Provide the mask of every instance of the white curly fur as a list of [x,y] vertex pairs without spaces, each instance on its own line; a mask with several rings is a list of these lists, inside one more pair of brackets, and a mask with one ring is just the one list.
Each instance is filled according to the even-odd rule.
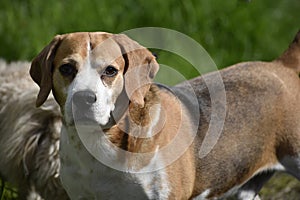
[[49,98],[45,104],[39,108],[35,107],[36,96],[38,88],[31,79],[28,72],[30,66],[30,62],[15,62],[8,64],[4,60],[0,60],[0,156],[1,160],[0,165],[0,176],[18,187],[20,199],[36,200],[45,199],[69,199],[60,183],[59,175],[60,161],[58,152],[59,150],[59,143],[61,124],[61,117],[59,108],[53,98]]

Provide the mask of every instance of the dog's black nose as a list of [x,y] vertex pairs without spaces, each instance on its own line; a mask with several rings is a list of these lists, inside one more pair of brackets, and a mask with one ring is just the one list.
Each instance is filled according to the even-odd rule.
[[73,102],[76,106],[80,106],[85,107],[90,106],[94,103],[96,102],[97,98],[95,93],[89,90],[84,90],[86,91],[79,91],[75,93],[74,92],[73,98]]

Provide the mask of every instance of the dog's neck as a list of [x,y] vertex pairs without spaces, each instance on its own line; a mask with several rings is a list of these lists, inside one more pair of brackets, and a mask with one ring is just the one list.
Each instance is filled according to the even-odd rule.
[[150,152],[155,150],[156,146],[152,145],[148,145],[158,138],[163,127],[165,120],[165,113],[163,108],[161,104],[160,93],[158,86],[152,85],[146,95],[144,99],[145,103],[143,107],[132,103],[130,103],[128,109],[120,120],[113,126],[109,129],[105,130],[105,132],[111,142],[115,145],[127,151],[134,152]]
[[[182,122],[182,117],[181,103],[171,92],[166,89],[160,88],[153,84],[145,96],[144,100],[145,102],[142,108],[130,102],[125,112],[120,112],[120,116],[116,123],[106,129],[102,129],[104,135],[114,146],[126,151],[136,153],[153,153],[168,145],[176,135],[182,127],[182,123],[186,127],[190,122]],[[95,138],[88,142],[94,143],[91,141],[97,141],[102,134],[93,134],[94,133],[100,131],[100,126],[95,124],[88,126],[69,126],[64,122],[64,126],[69,134],[68,137],[72,139],[74,130],[77,132],[83,133],[83,137],[91,134],[90,138]],[[179,123],[174,124],[172,120],[174,120]],[[85,128],[79,130],[78,128]],[[108,141],[102,140],[106,142]]]

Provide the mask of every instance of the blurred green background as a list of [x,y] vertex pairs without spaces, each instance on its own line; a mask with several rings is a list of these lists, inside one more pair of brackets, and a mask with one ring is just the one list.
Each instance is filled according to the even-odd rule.
[[[105,31],[117,33],[133,28],[150,26],[170,28],[186,34],[200,43],[209,53],[219,68],[224,67],[237,62],[249,60],[271,60],[281,53],[288,45],[300,27],[300,0],[251,0],[178,0],[153,0],[149,1],[141,0],[79,0],[75,1],[69,0],[56,1],[52,0],[43,1],[39,0],[0,0],[0,56],[8,60],[30,60],[57,34],[79,31]],[[165,60],[161,60],[169,64],[167,55]]]
[[[134,28],[151,26],[169,28],[185,34],[199,42],[208,52],[219,68],[243,61],[256,60],[272,60],[282,53],[293,39],[300,27],[300,0],[226,0],[181,0],[177,1],[167,0],[152,0],[148,1],[142,0],[79,0],[75,1],[69,0],[56,1],[52,0],[0,0],[0,57],[8,61],[19,60],[30,60],[57,34],[79,31],[103,31],[118,33]],[[265,199],[276,199],[275,193],[285,192],[284,199],[300,199],[299,184],[295,184],[287,190],[286,187],[291,180],[285,176],[279,176],[263,192]],[[193,70],[186,70],[189,64],[183,59],[158,50],[159,62],[181,70],[188,79],[196,75]],[[296,191],[296,196],[287,196],[292,193],[286,191]]]

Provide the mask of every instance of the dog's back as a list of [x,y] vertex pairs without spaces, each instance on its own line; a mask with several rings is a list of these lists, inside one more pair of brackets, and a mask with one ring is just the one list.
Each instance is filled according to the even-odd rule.
[[0,156],[1,160],[0,165],[0,174],[5,179],[18,187],[20,199],[38,199],[42,197],[44,199],[67,199],[65,192],[60,183],[59,176],[59,168],[60,164],[58,152],[61,122],[61,118],[59,109],[53,98],[50,98],[44,106],[37,108],[35,106],[36,93],[38,88],[30,79],[28,74],[30,63],[26,62],[20,62],[8,64],[3,59],[0,63]]
[[[199,143],[196,154],[202,158],[198,160],[197,176],[200,184],[195,187],[202,192],[204,188],[212,188],[209,192],[211,197],[224,193],[235,185],[244,185],[240,188],[239,199],[245,199],[245,193],[255,196],[262,186],[273,174],[275,170],[285,171],[300,180],[300,132],[300,125],[298,121],[300,117],[300,80],[298,75],[300,71],[300,31],[287,51],[279,58],[271,62],[246,62],[237,64],[220,71],[201,76],[176,86],[176,90],[184,90],[186,84],[190,84],[197,95],[201,114],[198,139]],[[209,127],[218,127],[224,113],[224,124],[221,128],[219,134],[211,135],[210,140],[205,140],[207,136]],[[211,150],[204,154],[201,145]],[[220,76],[223,82],[218,83]],[[225,90],[222,95],[222,86]]]

